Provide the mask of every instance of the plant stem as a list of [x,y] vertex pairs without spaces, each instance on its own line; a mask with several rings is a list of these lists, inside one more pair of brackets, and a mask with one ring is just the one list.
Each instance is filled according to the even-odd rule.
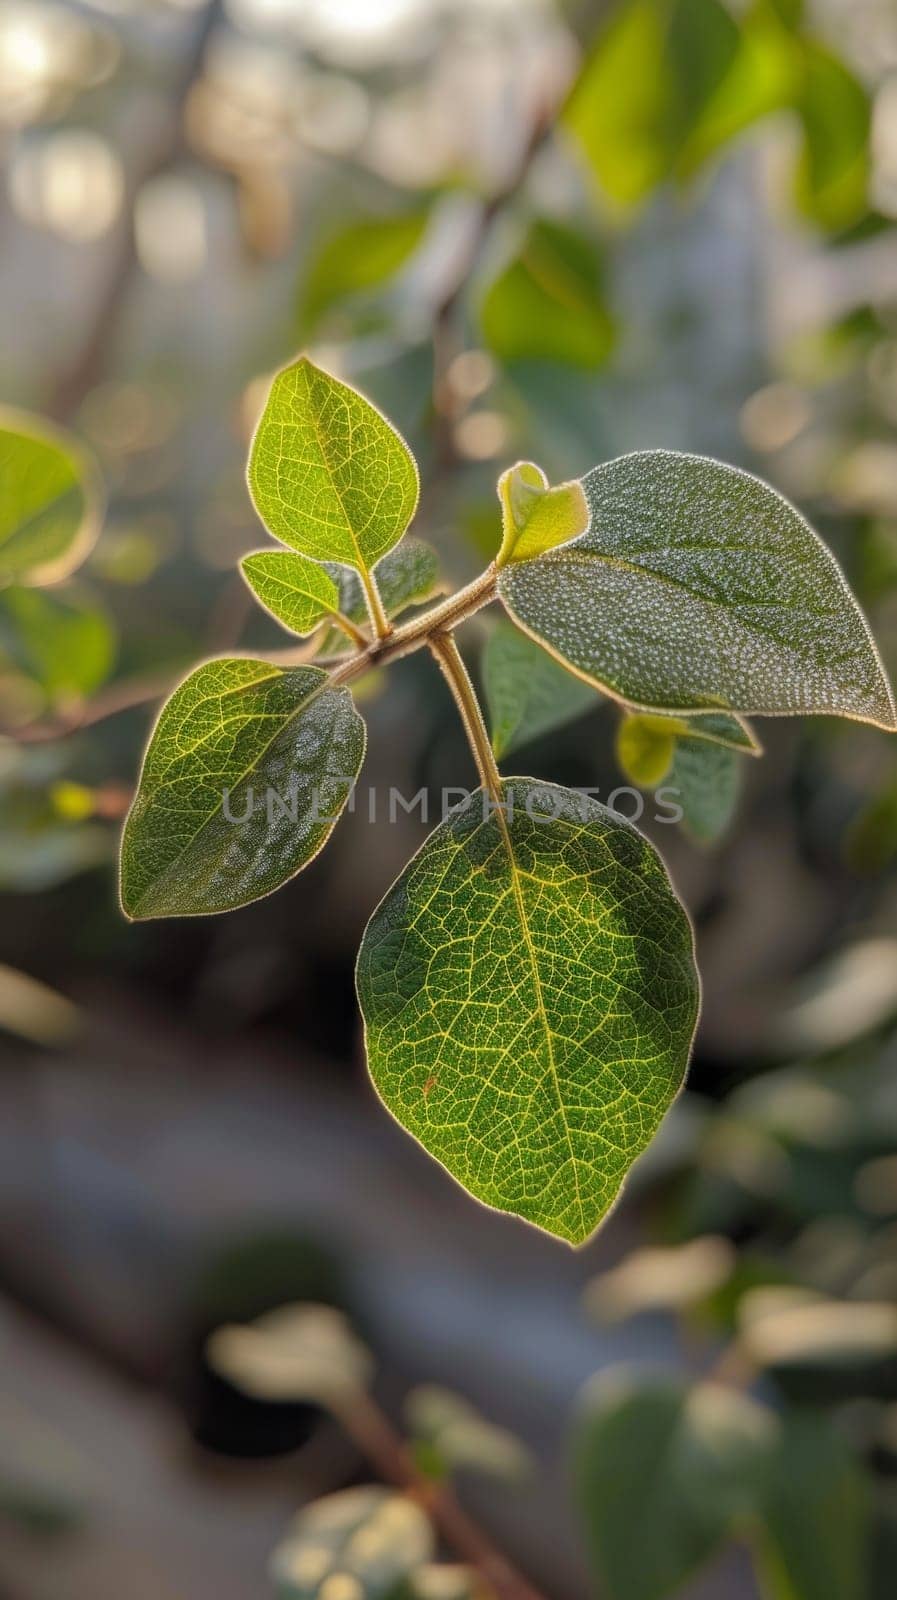
[[392,630],[388,638],[375,640],[356,656],[338,665],[330,676],[334,686],[350,682],[374,665],[385,665],[424,646],[435,634],[447,632],[495,598],[497,571],[493,563],[473,582],[404,625]]
[[392,633],[392,627],[386,614],[373,572],[361,566],[358,570],[370,616],[373,630],[376,638],[381,640],[387,638]]
[[450,688],[461,717],[479,773],[481,783],[497,807],[501,805],[501,779],[474,687],[452,633],[440,631],[430,636],[428,645]]
[[340,611],[333,613],[332,619],[335,625],[341,629],[358,648],[365,649],[369,642],[363,631],[356,626],[350,619]]
[[407,1444],[378,1405],[366,1391],[357,1391],[348,1396],[338,1412],[338,1421],[384,1479],[409,1492],[428,1514],[453,1550],[483,1577],[499,1600],[545,1600],[459,1504],[450,1486],[427,1478],[419,1472]]

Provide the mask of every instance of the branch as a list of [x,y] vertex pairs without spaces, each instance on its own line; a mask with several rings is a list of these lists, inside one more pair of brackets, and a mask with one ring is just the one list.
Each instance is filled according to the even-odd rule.
[[364,1391],[359,1390],[348,1396],[337,1412],[339,1422],[384,1479],[408,1491],[430,1516],[448,1543],[467,1562],[488,1582],[498,1600],[545,1600],[461,1506],[449,1486],[429,1480],[419,1472],[406,1443],[374,1400]]
[[128,184],[114,252],[89,330],[73,363],[55,382],[44,409],[57,420],[64,420],[72,415],[102,375],[106,352],[115,331],[137,261],[134,221],[134,207],[137,196],[145,184],[174,164],[185,151],[184,113],[189,94],[201,72],[207,43],[223,12],[223,0],[208,0],[198,20],[179,80],[172,93],[164,131],[156,146]]

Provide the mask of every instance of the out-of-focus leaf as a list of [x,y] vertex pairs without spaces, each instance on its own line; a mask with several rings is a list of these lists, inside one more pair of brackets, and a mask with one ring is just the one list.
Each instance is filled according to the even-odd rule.
[[804,1291],[797,1299],[791,1291],[758,1289],[745,1296],[739,1309],[740,1340],[753,1362],[760,1366],[780,1368],[792,1364],[830,1367],[897,1357],[897,1307],[878,1302],[836,1301]]
[[873,798],[866,803],[850,824],[845,837],[845,853],[847,861],[853,871],[865,873],[878,873],[891,866],[897,858],[897,778],[883,787]]
[[91,458],[73,438],[37,417],[0,407],[0,586],[11,582],[54,583],[81,563],[98,537],[104,503],[97,470]]
[[707,1560],[725,1536],[751,1516],[776,1435],[775,1416],[742,1393],[707,1382],[690,1389],[680,1381],[611,1370],[598,1375],[587,1388],[576,1429],[574,1465],[576,1490],[598,1586],[617,1600],[658,1600],[671,1593]]
[[831,232],[848,228],[865,214],[868,204],[870,104],[865,88],[837,56],[816,41],[802,40],[802,77],[797,104],[803,128],[804,142],[797,178],[798,205],[807,216]]
[[787,1051],[816,1054],[845,1046],[878,1028],[897,1014],[897,939],[882,936],[847,944],[808,973],[797,985],[794,999],[782,1012],[775,1027],[776,1044]]
[[427,1385],[413,1389],[406,1399],[406,1417],[412,1438],[427,1448],[446,1470],[468,1469],[517,1482],[529,1475],[532,1463],[528,1450],[516,1436],[506,1429],[488,1421],[463,1397],[441,1387]]
[[672,768],[679,742],[720,746],[727,750],[759,755],[761,748],[750,726],[742,719],[726,713],[715,713],[687,718],[647,713],[631,713],[624,717],[617,728],[616,753],[624,774],[641,787],[656,787]]
[[[739,54],[739,31],[730,13],[720,0],[625,0],[614,11],[605,29],[601,32],[570,97],[563,119],[581,144],[605,194],[622,207],[639,203],[672,173],[686,139],[725,82]],[[708,152],[714,143],[705,132],[702,142]]]
[[132,918],[206,914],[231,909],[275,890],[307,864],[323,846],[348,799],[364,756],[366,732],[347,688],[330,688],[326,672],[313,666],[281,669],[262,661],[221,658],[206,663],[190,675],[163,707],[145,755],[137,793],[126,822],[121,848],[121,895],[124,912]]
[[585,531],[589,521],[588,509],[581,484],[577,480],[550,488],[546,475],[533,463],[521,462],[501,473],[498,483],[498,493],[502,511],[502,541],[496,561],[498,568],[513,560],[532,559],[568,542]]
[[787,19],[783,18],[778,0],[755,0],[739,22],[737,47],[713,92],[708,95],[688,130],[676,159],[676,175],[687,179],[728,143],[761,118],[792,104],[799,79],[797,48]]
[[302,358],[277,374],[251,446],[248,480],[255,507],[269,531],[283,543],[314,560],[340,562],[365,573],[404,535],[418,502],[419,483],[415,461],[406,443],[376,408],[358,392]]
[[216,1330],[207,1341],[206,1354],[211,1367],[247,1395],[266,1401],[308,1401],[328,1405],[368,1384],[373,1366],[371,1354],[355,1334],[347,1319],[332,1307],[304,1303],[284,1306],[265,1314],[248,1324],[228,1324]]
[[[440,584],[438,556],[432,547],[417,538],[407,537],[378,562],[373,571],[386,615],[393,620],[410,606],[420,603],[439,592]],[[363,590],[357,575],[351,568],[325,562],[325,570],[337,587],[338,610],[358,626],[368,623],[369,617]],[[346,648],[346,637],[331,629],[324,629],[320,647],[320,654],[332,654]]]
[[440,1563],[428,1563],[411,1574],[409,1580],[410,1600],[489,1600],[489,1591],[480,1575],[472,1568]]
[[615,1322],[646,1311],[677,1311],[704,1299],[722,1287],[733,1272],[737,1259],[734,1248],[726,1238],[716,1235],[706,1235],[677,1246],[636,1249],[617,1266],[601,1274],[588,1285],[585,1294],[586,1308],[603,1322]]
[[380,1486],[363,1486],[330,1495],[307,1506],[295,1518],[271,1558],[270,1573],[279,1600],[346,1600],[398,1600],[413,1572],[431,1562],[435,1553],[435,1540],[429,1519],[412,1499]]
[[866,1589],[870,1502],[866,1477],[847,1444],[824,1417],[800,1412],[785,1415],[764,1479],[761,1505],[763,1529],[757,1547],[757,1564],[774,1600],[864,1600]]
[[336,586],[327,571],[318,563],[291,551],[260,550],[245,557],[240,562],[241,572],[251,590],[270,613],[293,633],[302,636],[311,633],[324,617],[339,610],[339,598]]
[[0,963],[0,1028],[47,1047],[68,1044],[80,1031],[82,1020],[78,1007],[54,989],[27,974]]
[[71,1447],[66,1437],[50,1429],[12,1396],[1,1396],[0,1401],[0,1515],[18,1524],[31,1534],[52,1536],[68,1532],[82,1525],[87,1513],[83,1485],[90,1467]]
[[597,704],[599,698],[593,688],[572,675],[538,644],[508,623],[498,622],[488,636],[483,657],[483,676],[495,755],[500,760],[514,749],[575,719]]
[[0,592],[0,634],[20,668],[38,682],[49,700],[56,703],[90,695],[108,676],[114,663],[116,643],[113,626],[106,612],[86,594],[74,589],[44,591],[15,585]]
[[758,478],[716,461],[664,451],[633,453],[594,469],[582,479],[592,516],[589,530],[571,544],[532,561],[509,564],[498,574],[499,595],[514,620],[570,667],[630,705],[654,711],[725,710],[750,714],[841,714],[894,730],[897,720],[892,693],[866,623],[831,553],[794,507]]
[[613,323],[604,297],[601,255],[586,236],[566,226],[542,219],[531,224],[519,253],[486,290],[479,314],[484,342],[501,361],[546,360],[586,368],[599,368],[609,356],[613,342]]
[[379,288],[403,268],[420,244],[430,216],[425,209],[394,216],[368,218],[353,222],[323,242],[314,255],[303,278],[297,302],[298,338],[305,339],[312,333],[326,313],[343,301]]
[[711,844],[720,838],[731,822],[738,800],[743,779],[743,769],[735,749],[701,738],[690,736],[677,739],[669,779],[669,786],[674,792],[683,813],[681,824],[685,832],[700,844]]
[[[632,1163],[650,1141],[682,1082],[699,1006],[691,926],[654,848],[619,816],[569,789],[518,777],[502,782],[499,812],[480,788],[433,832],[378,906],[365,929],[358,961],[357,990],[365,1021],[368,1064],[375,1087],[394,1116],[477,1198],[576,1244],[586,1240],[612,1205]],[[651,970],[653,990],[645,991],[642,974]],[[662,1009],[651,997],[662,990]]]

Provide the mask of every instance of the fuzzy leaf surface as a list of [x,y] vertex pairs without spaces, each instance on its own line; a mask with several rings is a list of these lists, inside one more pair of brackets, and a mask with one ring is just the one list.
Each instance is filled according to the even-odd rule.
[[664,451],[631,454],[594,469],[582,479],[591,515],[590,529],[570,545],[532,561],[510,564],[499,573],[499,594],[512,617],[574,671],[633,706],[662,711],[726,710],[751,714],[837,714],[895,729],[894,699],[866,623],[833,556],[798,511],[771,488],[745,472],[709,459]]
[[132,918],[199,914],[229,910],[277,889],[318,854],[348,798],[365,752],[365,727],[346,688],[328,688],[327,674],[315,667],[281,669],[259,660],[224,658],[201,665],[178,689],[162,709],[145,756],[138,789],[126,823],[121,854],[121,895],[124,912]]
[[650,1141],[683,1079],[698,1011],[699,992],[690,924],[654,848],[619,816],[576,792],[519,777],[502,783],[504,812],[485,810],[482,789],[435,830],[375,911],[364,935],[356,974],[371,1074],[380,1095],[397,1120],[477,1198],[577,1244],[589,1236],[611,1206],[633,1161]]
[[420,486],[415,461],[403,439],[366,398],[303,358],[276,376],[251,446],[248,479],[253,502],[266,527],[279,541],[316,560],[337,562],[367,571],[402,537],[414,513]]

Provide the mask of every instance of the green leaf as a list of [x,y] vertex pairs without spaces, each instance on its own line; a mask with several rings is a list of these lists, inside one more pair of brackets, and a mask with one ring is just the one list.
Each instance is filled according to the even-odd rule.
[[324,845],[348,797],[364,756],[365,729],[346,688],[329,688],[327,673],[315,667],[280,669],[267,662],[225,658],[208,662],[191,674],[164,706],[147,749],[136,796],[127,819],[122,843],[121,894],[123,909],[132,918],[199,914],[229,910],[275,890],[311,860]]
[[868,95],[862,84],[835,55],[819,44],[807,39],[802,41],[802,81],[797,104],[805,138],[797,176],[797,202],[803,213],[829,231],[847,229],[865,215],[868,208],[869,148],[871,109]]
[[[390,619],[394,619],[410,606],[418,604],[433,595],[440,587],[438,556],[433,548],[421,540],[408,536],[376,565],[374,574],[385,612]],[[368,623],[368,613],[363,588],[357,576],[351,568],[329,563],[324,567],[337,588],[339,612],[357,625]],[[345,637],[328,630],[322,639],[321,651],[328,654],[346,647]]]
[[634,1159],[647,1146],[683,1079],[699,1006],[691,927],[653,847],[617,814],[572,791],[518,777],[502,784],[504,811],[491,810],[482,789],[435,830],[380,904],[367,926],[359,956],[357,980],[372,1080],[389,1110],[477,1198],[577,1244],[589,1236],[611,1206]]
[[77,442],[37,417],[4,408],[0,409],[0,585],[13,581],[43,584],[56,581],[78,566],[95,542],[102,517],[102,496],[96,467]]
[[616,1600],[662,1600],[699,1568],[734,1527],[750,1516],[758,1496],[762,1473],[774,1445],[776,1426],[774,1415],[747,1397],[721,1385],[703,1383],[689,1389],[683,1381],[610,1370],[602,1373],[588,1386],[575,1437],[574,1469],[576,1489],[598,1585]]
[[698,844],[712,844],[725,832],[732,820],[741,791],[744,773],[738,754],[732,749],[720,744],[692,737],[677,738],[669,782],[683,812],[682,827]]
[[212,1368],[242,1392],[256,1399],[273,1402],[312,1402],[331,1407],[368,1386],[373,1365],[370,1353],[357,1338],[347,1319],[333,1307],[306,1303],[281,1306],[247,1324],[228,1324],[215,1330],[207,1342],[206,1355]]
[[252,553],[241,560],[241,570],[249,587],[267,610],[293,633],[301,636],[311,633],[324,617],[339,610],[339,595],[333,579],[321,565],[294,552],[265,550]]
[[724,84],[738,54],[740,32],[721,0],[624,0],[601,32],[565,107],[564,120],[580,143],[606,195],[623,208],[639,204],[671,174],[689,133]]
[[801,515],[774,490],[744,471],[704,458],[662,451],[631,454],[591,470],[583,480],[591,516],[590,529],[570,545],[532,561],[510,564],[499,573],[498,592],[513,619],[575,672],[628,704],[651,710],[690,711],[727,709],[748,714],[840,714],[893,730],[897,725],[892,694],[866,623],[834,559]]
[[13,585],[0,593],[0,632],[19,667],[38,682],[51,702],[60,703],[89,695],[108,677],[115,659],[115,633],[107,614],[88,596],[76,590],[53,590],[49,592]]
[[531,1473],[532,1465],[529,1453],[515,1435],[487,1420],[462,1396],[436,1385],[423,1385],[411,1391],[406,1400],[405,1409],[409,1431],[416,1444],[425,1446],[447,1471],[469,1469],[511,1481],[521,1481]]
[[365,573],[401,539],[416,509],[419,487],[417,468],[408,446],[374,406],[360,394],[302,358],[276,376],[251,446],[248,479],[254,505],[269,531],[284,544],[316,560],[339,562]]
[[431,1561],[435,1551],[435,1539],[427,1516],[412,1499],[381,1486],[362,1486],[327,1496],[305,1507],[292,1521],[285,1538],[273,1553],[269,1571],[279,1600],[391,1600],[398,1600],[406,1581],[417,1568]]
[[799,77],[799,60],[794,39],[778,15],[775,1],[756,0],[741,22],[737,50],[724,75],[691,126],[677,156],[675,169],[678,177],[687,179],[710,158],[744,130],[768,114],[792,106]]
[[681,719],[667,715],[636,713],[625,716],[617,728],[616,755],[624,774],[639,787],[653,788],[668,778],[682,810],[682,826],[698,841],[706,844],[716,839],[728,825],[737,801],[742,775],[737,754],[760,754],[760,748],[746,722],[723,712]]
[[483,657],[483,678],[491,728],[493,749],[497,759],[502,759],[514,749],[579,717],[598,702],[594,689],[573,676],[539,645],[510,624],[498,622],[488,636]]
[[573,481],[551,489],[543,471],[533,463],[521,462],[501,473],[498,483],[498,493],[502,511],[503,538],[496,562],[498,568],[510,561],[532,559],[577,537],[588,528],[589,513],[581,483]]
[[307,338],[330,309],[342,301],[380,287],[403,267],[421,242],[430,216],[425,209],[401,215],[371,218],[353,222],[326,240],[315,253],[308,267],[300,293],[297,309],[298,334],[301,339]]
[[602,259],[596,247],[582,234],[554,222],[540,220],[531,224],[518,256],[508,264],[486,291],[479,313],[484,342],[501,361],[547,360],[590,369],[602,366],[610,353],[614,336],[613,322],[604,297]]
[[762,1509],[764,1529],[758,1552],[758,1563],[772,1600],[862,1600],[866,1593],[869,1499],[867,1480],[850,1448],[825,1417],[800,1412],[784,1416],[780,1438],[763,1485]]

